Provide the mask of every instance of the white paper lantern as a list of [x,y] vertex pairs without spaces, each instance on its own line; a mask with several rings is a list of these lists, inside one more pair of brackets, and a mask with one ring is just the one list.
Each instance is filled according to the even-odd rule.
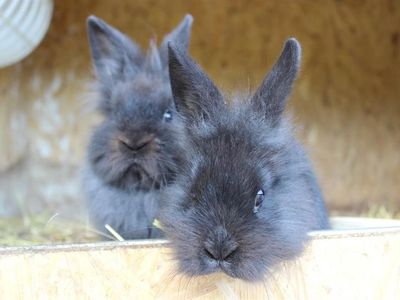
[[53,11],[53,0],[0,0],[0,67],[8,66],[21,60],[31,53],[40,43],[48,29]]

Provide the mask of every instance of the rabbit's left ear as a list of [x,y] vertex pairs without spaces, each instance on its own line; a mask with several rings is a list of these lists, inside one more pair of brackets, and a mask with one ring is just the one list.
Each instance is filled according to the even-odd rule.
[[274,124],[276,124],[280,119],[286,105],[287,99],[292,90],[292,86],[297,76],[300,67],[301,53],[301,47],[299,43],[296,39],[292,38],[285,42],[284,48],[279,58],[271,70],[264,79],[261,85],[255,93],[251,100],[252,105],[255,110],[264,114],[267,120]]
[[189,47],[190,39],[191,27],[193,22],[193,18],[190,14],[186,14],[182,21],[178,25],[174,30],[165,36],[159,50],[161,61],[163,67],[168,67],[168,45],[169,43],[182,50],[187,52]]

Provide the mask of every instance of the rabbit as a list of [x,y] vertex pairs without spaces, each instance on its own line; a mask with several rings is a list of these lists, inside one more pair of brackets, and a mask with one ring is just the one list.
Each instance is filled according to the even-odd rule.
[[87,21],[88,34],[92,58],[100,96],[99,110],[105,118],[92,133],[87,150],[87,161],[83,171],[82,185],[86,200],[89,218],[100,232],[106,233],[105,225],[108,224],[125,239],[157,238],[162,236],[161,232],[152,225],[159,206],[159,199],[163,193],[164,187],[173,181],[184,158],[185,139],[183,123],[176,114],[169,81],[167,43],[175,43],[187,51],[189,44],[191,26],[193,19],[191,15],[186,15],[179,25],[165,37],[159,49],[154,41],[150,41],[150,49],[146,56],[139,46],[122,33],[95,16],[90,16]]
[[253,96],[239,101],[228,101],[195,62],[177,46],[169,45],[169,68],[172,91],[176,107],[190,133],[187,151],[188,160],[175,182],[168,187],[161,203],[158,219],[171,246],[179,271],[190,276],[202,275],[221,271],[232,277],[252,282],[261,281],[280,262],[292,259],[301,253],[307,240],[307,231],[329,229],[329,223],[323,197],[311,165],[301,145],[294,137],[290,120],[283,112],[294,81],[299,70],[301,51],[300,44],[292,38],[286,41],[280,57]]

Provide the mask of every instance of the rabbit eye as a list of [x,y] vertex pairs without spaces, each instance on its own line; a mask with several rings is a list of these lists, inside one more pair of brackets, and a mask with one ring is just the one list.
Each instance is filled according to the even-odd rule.
[[172,112],[169,110],[168,110],[164,112],[163,117],[166,122],[170,122],[172,119]]
[[257,213],[258,212],[260,207],[261,207],[264,200],[265,194],[263,189],[261,189],[257,192],[257,196],[256,194],[253,210],[253,213]]

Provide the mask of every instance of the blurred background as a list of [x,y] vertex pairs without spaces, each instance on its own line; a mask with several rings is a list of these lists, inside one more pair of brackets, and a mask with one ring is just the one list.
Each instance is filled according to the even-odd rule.
[[[333,214],[384,217],[399,217],[400,201],[400,2],[395,0],[341,1],[305,1],[209,0],[161,1],[137,0],[59,1],[47,1],[54,6],[47,34],[35,50],[24,59],[0,70],[0,245],[59,242],[77,242],[95,239],[95,234],[87,223],[79,181],[80,169],[84,160],[87,139],[98,118],[94,109],[96,99],[91,91],[93,79],[86,32],[86,18],[93,13],[119,29],[147,48],[149,39],[157,36],[159,40],[177,24],[187,12],[194,16],[190,53],[223,90],[255,89],[279,54],[284,41],[291,36],[298,38],[303,48],[302,70],[294,90],[289,107],[298,125],[298,135],[306,146],[314,163],[328,206]],[[4,9],[0,2],[0,31],[5,28]]]

